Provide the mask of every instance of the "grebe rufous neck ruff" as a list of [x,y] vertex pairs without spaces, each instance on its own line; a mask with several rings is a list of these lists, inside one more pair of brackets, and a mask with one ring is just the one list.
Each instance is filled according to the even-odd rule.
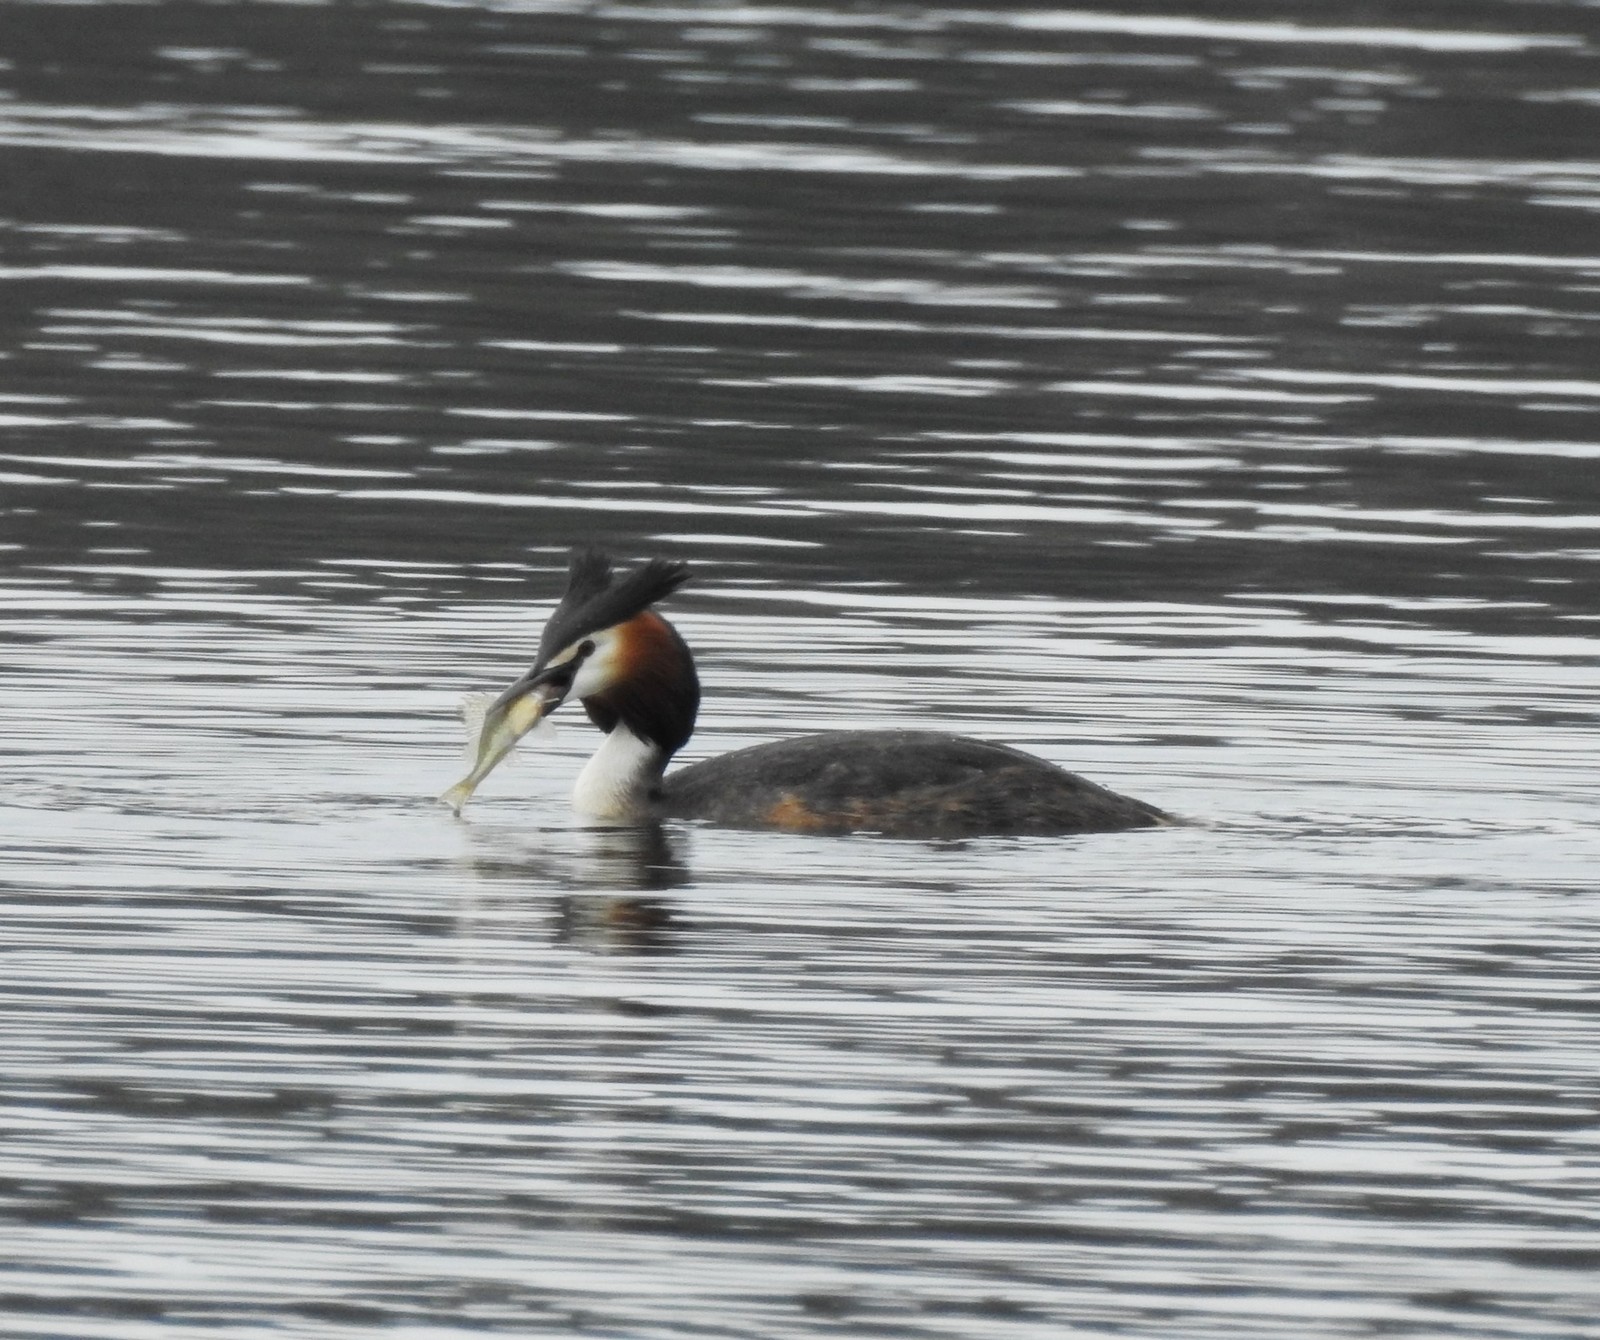
[[567,590],[543,631],[534,667],[499,697],[502,710],[537,694],[541,717],[572,696],[606,737],[576,781],[574,806],[592,818],[627,821],[686,818],[739,827],[828,833],[871,832],[908,837],[1099,832],[1170,823],[1170,817],[1152,806],[1116,794],[1033,756],[1008,747],[946,733],[906,730],[828,732],[759,745],[691,764],[664,777],[666,765],[692,734],[701,695],[693,657],[677,630],[650,607],[688,580],[687,566],[657,558],[615,579],[608,557],[592,548],[573,551]]

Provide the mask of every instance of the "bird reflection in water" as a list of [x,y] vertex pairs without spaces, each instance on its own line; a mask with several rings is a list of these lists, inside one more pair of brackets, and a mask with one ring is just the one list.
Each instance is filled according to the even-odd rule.
[[556,914],[555,942],[597,952],[646,954],[672,952],[678,926],[670,899],[658,895],[688,882],[689,875],[670,837],[658,823],[590,831],[595,839],[593,879],[611,884],[613,892],[564,894],[553,901]]
[[[553,942],[594,952],[625,953],[670,953],[681,924],[666,891],[688,884],[691,875],[679,849],[685,835],[667,833],[659,823],[579,829],[571,834],[579,849],[559,853],[479,849],[466,863],[477,880],[515,886],[517,907],[548,909],[553,915]],[[547,895],[534,904],[528,897],[533,890]],[[564,891],[550,898],[546,892],[553,887]]]

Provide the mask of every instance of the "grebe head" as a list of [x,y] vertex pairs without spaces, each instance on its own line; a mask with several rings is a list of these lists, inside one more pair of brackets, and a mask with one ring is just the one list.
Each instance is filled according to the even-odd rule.
[[660,751],[662,764],[686,742],[692,732],[699,702],[699,685],[690,651],[673,627],[649,607],[688,580],[687,565],[657,558],[615,579],[607,555],[587,547],[572,552],[567,589],[543,630],[534,667],[500,696],[500,706],[536,692],[547,701],[546,714],[570,697],[579,698],[591,720],[609,735],[621,724],[636,738]]

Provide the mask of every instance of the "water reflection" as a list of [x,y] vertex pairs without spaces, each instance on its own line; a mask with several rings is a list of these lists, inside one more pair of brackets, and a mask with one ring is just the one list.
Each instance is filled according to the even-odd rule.
[[556,929],[554,942],[596,952],[643,954],[673,951],[680,932],[672,904],[663,899],[618,896],[584,897],[562,896],[555,900]]
[[[474,883],[461,929],[475,935],[475,915],[490,897],[498,917],[519,904],[531,917],[542,917],[548,904],[553,943],[600,953],[659,953],[674,950],[680,930],[673,902],[661,894],[693,884],[693,875],[682,854],[688,835],[653,825],[580,827],[553,843],[537,832],[515,835],[493,828],[480,840],[476,834],[469,835],[469,850],[460,865]],[[571,890],[551,898],[551,889]]]

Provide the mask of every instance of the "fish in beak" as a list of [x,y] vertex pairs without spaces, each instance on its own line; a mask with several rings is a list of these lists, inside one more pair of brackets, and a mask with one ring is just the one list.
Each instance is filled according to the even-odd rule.
[[498,695],[471,695],[462,701],[462,715],[468,731],[468,754],[472,768],[466,776],[439,797],[457,816],[480,783],[507,756],[515,745],[563,702],[572,684],[574,665],[567,663],[530,672]]

